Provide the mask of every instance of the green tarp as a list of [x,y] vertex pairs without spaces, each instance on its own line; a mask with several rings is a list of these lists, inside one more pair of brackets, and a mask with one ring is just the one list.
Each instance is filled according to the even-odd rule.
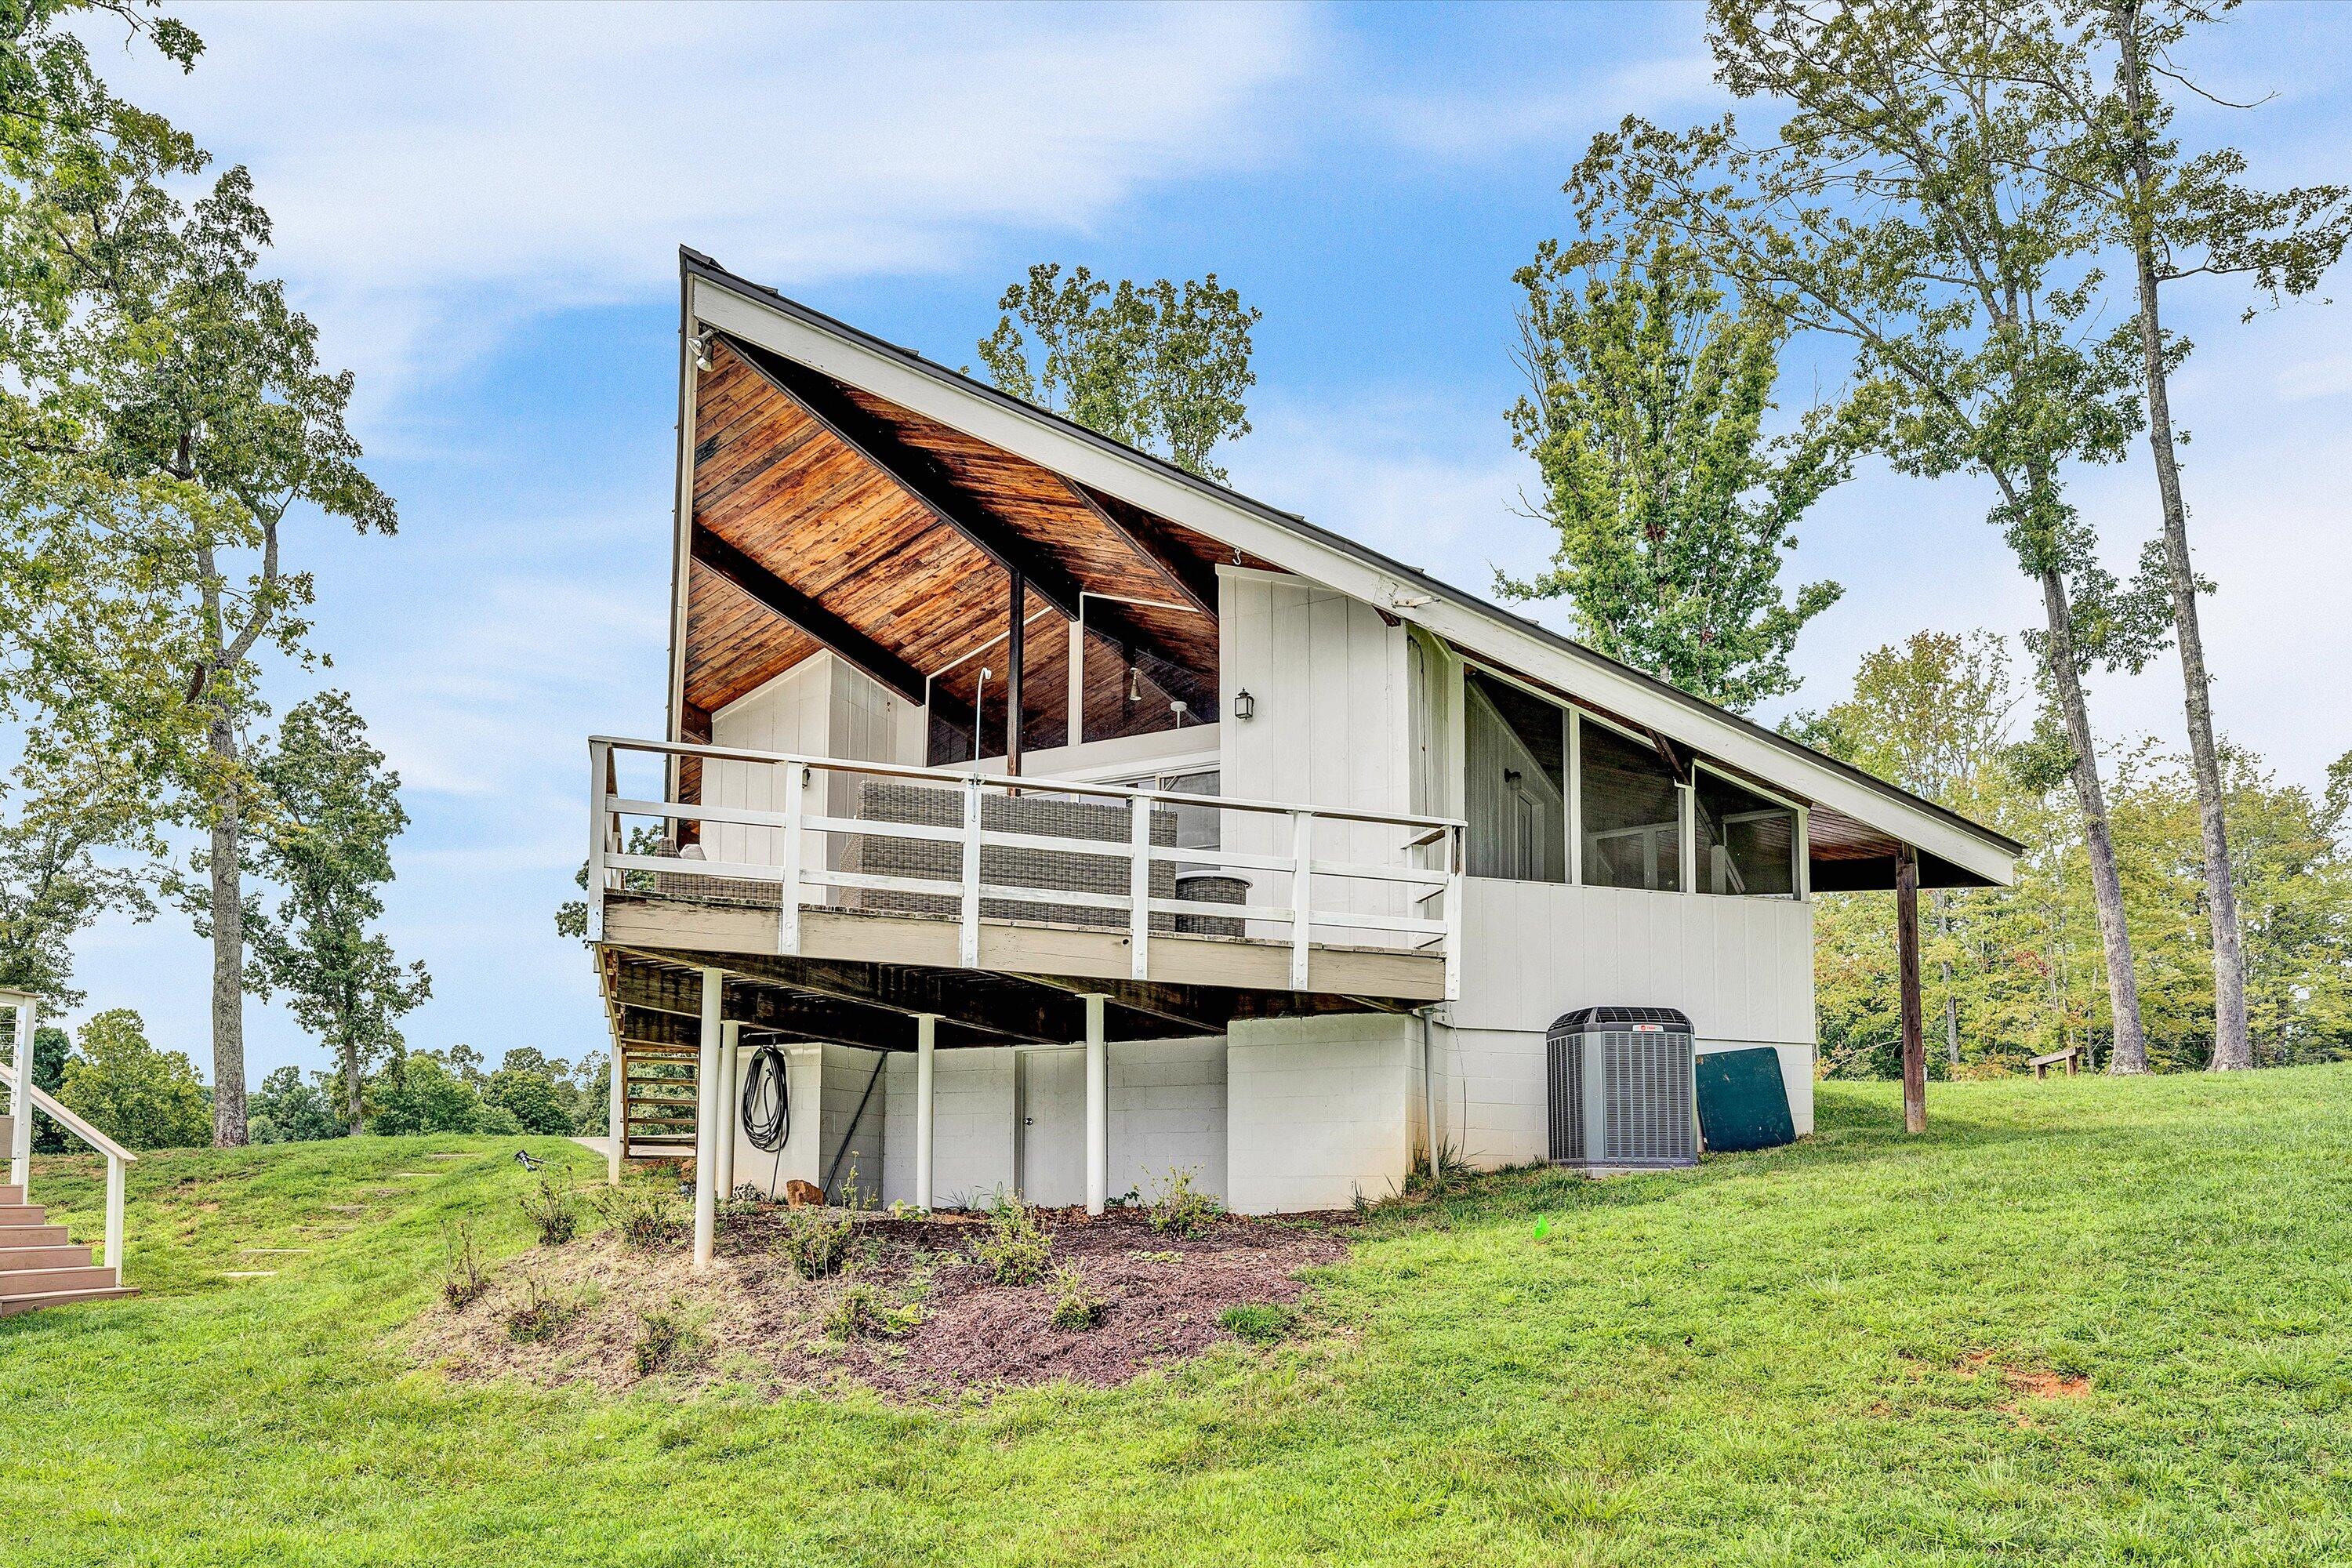
[[1796,1134],[1777,1050],[1769,1047],[1705,1053],[1696,1058],[1696,1100],[1705,1145],[1710,1152],[1732,1152],[1759,1149],[1794,1142]]

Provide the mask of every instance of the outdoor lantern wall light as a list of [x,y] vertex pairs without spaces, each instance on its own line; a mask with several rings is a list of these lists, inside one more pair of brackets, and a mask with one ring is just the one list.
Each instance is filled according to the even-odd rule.
[[1236,720],[1246,721],[1255,717],[1255,699],[1248,689],[1244,689],[1238,691],[1234,700],[1234,710]]

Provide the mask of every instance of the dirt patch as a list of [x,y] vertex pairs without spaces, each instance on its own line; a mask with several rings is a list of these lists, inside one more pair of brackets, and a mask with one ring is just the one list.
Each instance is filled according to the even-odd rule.
[[2022,1430],[2034,1426],[2026,1401],[2079,1399],[2087,1397],[2093,1390],[2089,1378],[2050,1371],[2021,1368],[2000,1363],[1993,1351],[1979,1349],[1967,1352],[1954,1364],[1954,1373],[1970,1380],[1989,1372],[1995,1375],[2014,1396],[1999,1402],[1995,1407]]
[[[713,1270],[695,1276],[683,1246],[638,1252],[602,1231],[561,1247],[538,1247],[500,1265],[485,1293],[459,1310],[437,1302],[416,1324],[413,1344],[419,1358],[466,1382],[516,1377],[544,1386],[582,1381],[613,1393],[642,1381],[637,1352],[648,1311],[671,1313],[686,1329],[683,1349],[664,1375],[683,1387],[731,1380],[783,1391],[852,1384],[904,1400],[1065,1380],[1108,1387],[1234,1337],[1218,1324],[1227,1308],[1253,1303],[1294,1303],[1303,1291],[1297,1272],[1344,1256],[1344,1216],[1276,1222],[1224,1217],[1190,1238],[1155,1231],[1140,1213],[1042,1212],[1055,1266],[1075,1268],[1103,1307],[1095,1327],[1071,1330],[1051,1324],[1058,1290],[1051,1279],[1004,1287],[968,1254],[977,1229],[967,1217],[857,1217],[844,1273],[833,1279],[804,1283],[770,1248],[785,1223],[781,1206],[734,1207],[723,1217]],[[845,1291],[864,1290],[905,1327],[897,1335],[841,1339],[826,1328]],[[526,1306],[554,1296],[571,1309],[560,1331],[539,1342],[514,1339],[508,1325]]]

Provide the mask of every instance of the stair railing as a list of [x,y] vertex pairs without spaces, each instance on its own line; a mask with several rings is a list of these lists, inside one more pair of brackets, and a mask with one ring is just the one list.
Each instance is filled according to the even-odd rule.
[[118,1281],[121,1279],[126,1169],[139,1157],[19,1075],[16,1068],[0,1062],[0,1079],[10,1086],[10,1105],[16,1119],[12,1127],[12,1184],[23,1189],[23,1201],[29,1203],[31,1111],[35,1107],[105,1156],[107,1162],[103,1263],[115,1268]]

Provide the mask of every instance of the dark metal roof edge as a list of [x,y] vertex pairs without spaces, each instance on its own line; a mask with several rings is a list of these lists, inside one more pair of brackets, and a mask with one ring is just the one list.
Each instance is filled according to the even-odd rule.
[[2023,853],[2027,846],[1948,808],[1745,717],[1704,700],[1636,668],[1616,661],[1568,637],[1393,559],[1351,538],[1198,475],[1012,395],[782,294],[771,288],[730,272],[708,255],[680,245],[681,269],[872,352],[886,355],[933,379],[999,404],[1007,409],[1134,463],[1144,465],[1181,484],[1343,552],[1481,616],[1537,638],[1576,658],[1623,674],[1682,707],[1733,724],[1777,749],[1827,766],[1881,795],[1921,810],[2014,857]]

